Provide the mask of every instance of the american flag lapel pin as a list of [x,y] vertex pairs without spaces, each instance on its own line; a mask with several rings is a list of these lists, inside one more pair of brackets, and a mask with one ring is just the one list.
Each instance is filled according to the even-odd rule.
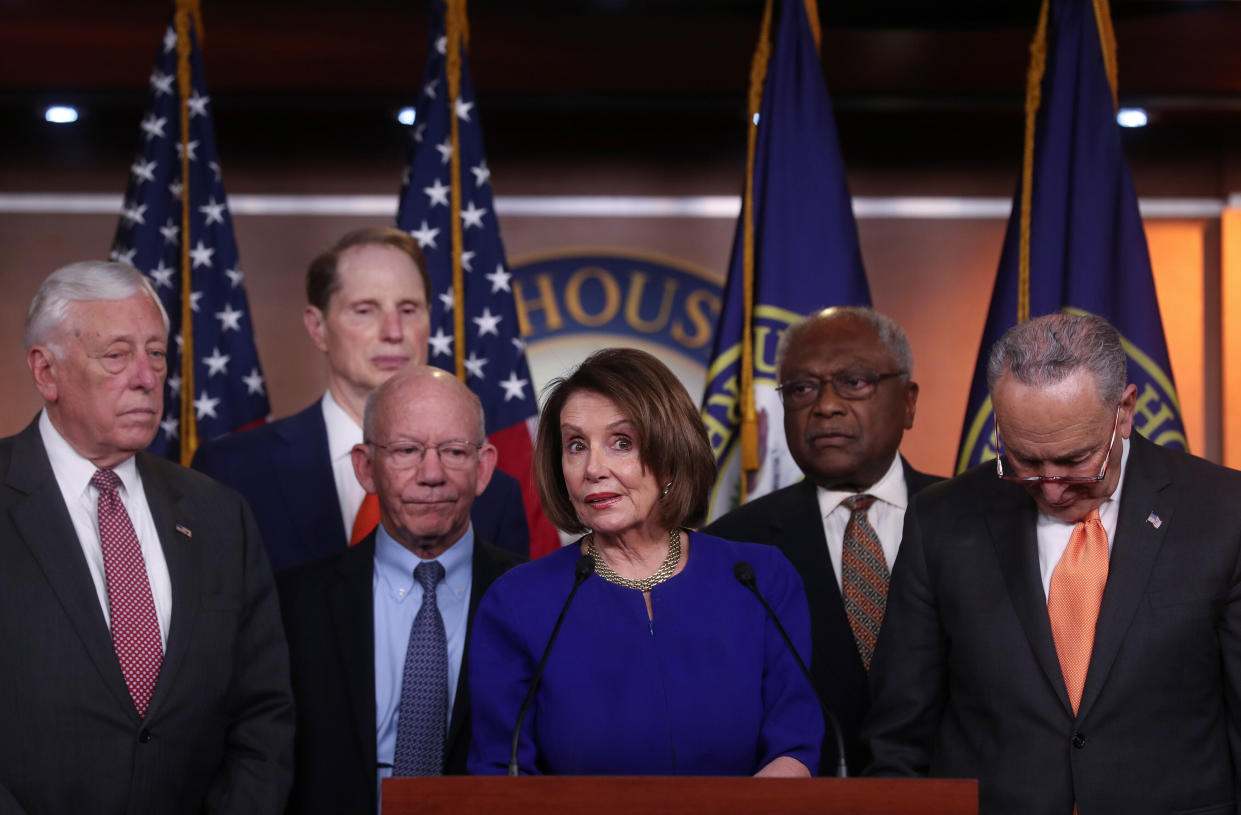
[[175,527],[176,531],[181,534],[188,538],[192,538],[192,534],[191,530],[182,524],[177,523]]
[[1151,512],[1146,521],[1149,524],[1155,529],[1161,528],[1162,520],[1155,512]]

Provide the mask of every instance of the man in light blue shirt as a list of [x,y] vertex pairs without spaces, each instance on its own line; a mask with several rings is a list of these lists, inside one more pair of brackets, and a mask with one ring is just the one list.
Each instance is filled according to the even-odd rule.
[[279,587],[289,637],[298,721],[292,811],[310,813],[368,813],[377,811],[379,783],[384,777],[464,772],[469,738],[466,649],[471,616],[488,584],[520,559],[477,539],[470,521],[470,505],[485,488],[495,465],[496,451],[486,440],[481,403],[460,381],[438,368],[411,365],[377,389],[366,403],[363,443],[352,449],[353,464],[360,484],[379,499],[381,526],[353,549],[285,574]]

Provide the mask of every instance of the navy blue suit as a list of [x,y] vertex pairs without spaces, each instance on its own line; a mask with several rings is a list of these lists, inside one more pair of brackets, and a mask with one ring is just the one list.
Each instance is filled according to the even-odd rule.
[[[353,519],[342,519],[330,460],[326,425],[319,400],[300,413],[241,433],[229,435],[201,445],[193,459],[192,467],[243,493],[255,514],[274,571],[280,571],[335,554],[346,548]],[[518,481],[497,469],[484,493],[474,501],[471,517],[476,536],[523,557],[529,557],[529,531]]]

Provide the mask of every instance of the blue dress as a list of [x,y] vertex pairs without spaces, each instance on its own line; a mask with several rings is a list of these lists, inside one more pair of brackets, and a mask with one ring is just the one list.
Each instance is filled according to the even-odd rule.
[[[760,590],[781,619],[804,659],[810,654],[809,613],[802,583],[785,556],[776,547],[728,541],[696,532],[691,534],[688,560],[683,571],[651,590],[653,618],[649,620],[642,594],[592,575],[581,587],[568,612],[523,727],[518,757],[522,774],[645,775],[751,775],[779,756],[791,756],[813,770],[818,765],[823,723],[816,696],[757,599],[734,578],[734,564],[743,559],[753,566]],[[471,634],[469,673],[473,735],[468,768],[472,774],[503,774],[507,769],[516,714],[572,584],[580,547],[571,546],[513,569],[495,581],[480,602]]]

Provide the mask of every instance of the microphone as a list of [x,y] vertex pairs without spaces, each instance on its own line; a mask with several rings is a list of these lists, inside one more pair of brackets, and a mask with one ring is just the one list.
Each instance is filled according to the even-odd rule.
[[811,687],[824,715],[824,719],[835,740],[838,757],[836,776],[842,778],[848,777],[844,745],[840,727],[837,719],[819,695],[808,669],[779,619],[758,588],[754,569],[748,562],[738,561],[734,566],[734,573],[738,581],[755,595],[775,625],[782,638]]
[[512,777],[519,776],[518,763],[519,741],[524,718],[536,692],[553,644],[557,637],[568,609],[580,586],[595,572],[595,561],[588,555],[581,555],[574,568],[574,584],[561,610],[542,656],[517,715],[512,738],[510,758],[507,775]]

